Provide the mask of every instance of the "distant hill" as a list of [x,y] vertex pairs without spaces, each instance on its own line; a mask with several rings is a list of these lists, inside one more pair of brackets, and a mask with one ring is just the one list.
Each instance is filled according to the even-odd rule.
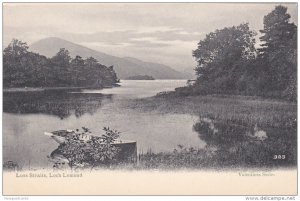
[[[149,68],[155,73],[160,74],[172,76],[175,78],[180,78],[189,79],[193,78],[193,75],[189,73],[183,72],[179,72],[166,65],[157,63],[150,62],[146,62],[135,58],[129,57],[125,57],[122,59],[125,59],[137,65]],[[146,74],[152,76],[157,79],[160,79],[159,76],[155,76],[150,74]],[[168,78],[165,79],[172,79],[172,77]]]
[[113,65],[119,79],[123,79],[131,76],[142,75],[147,75],[151,76],[156,79],[187,79],[191,78],[191,75],[184,73],[179,72],[166,65],[156,63],[146,62],[133,58],[128,57],[122,58],[106,54],[71,42],[66,40],[54,37],[50,37],[38,41],[30,45],[30,50],[37,53],[50,57],[54,56],[58,52],[60,48],[65,48],[69,51],[71,56],[74,57],[77,55],[79,55],[84,58],[92,56],[96,59],[102,64],[108,66]]

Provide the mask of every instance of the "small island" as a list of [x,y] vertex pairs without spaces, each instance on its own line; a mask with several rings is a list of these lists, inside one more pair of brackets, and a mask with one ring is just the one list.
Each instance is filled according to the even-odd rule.
[[131,76],[124,79],[126,80],[155,80],[152,76],[146,75],[134,75],[136,76]]

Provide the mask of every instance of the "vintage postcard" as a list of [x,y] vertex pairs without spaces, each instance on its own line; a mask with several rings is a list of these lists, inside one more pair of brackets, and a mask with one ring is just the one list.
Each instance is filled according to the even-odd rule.
[[3,169],[3,196],[56,195],[215,195],[284,196],[288,200],[293,200],[297,194],[297,43],[298,3],[98,3],[7,3],[2,3],[3,15],[3,67],[2,159]]

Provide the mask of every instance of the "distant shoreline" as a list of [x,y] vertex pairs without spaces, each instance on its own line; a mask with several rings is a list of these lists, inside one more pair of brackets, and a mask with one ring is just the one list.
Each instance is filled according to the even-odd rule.
[[124,79],[125,80],[155,80],[155,78],[151,76],[147,75],[133,75],[135,76],[130,76]]

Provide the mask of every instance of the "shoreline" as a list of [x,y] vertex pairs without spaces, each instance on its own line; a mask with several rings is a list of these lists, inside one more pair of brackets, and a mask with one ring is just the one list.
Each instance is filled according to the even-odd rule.
[[115,84],[110,86],[96,87],[90,87],[92,86],[86,87],[21,87],[7,88],[3,88],[3,92],[39,92],[55,90],[69,90],[92,89],[102,89],[109,88],[118,87],[121,85],[117,84]]

